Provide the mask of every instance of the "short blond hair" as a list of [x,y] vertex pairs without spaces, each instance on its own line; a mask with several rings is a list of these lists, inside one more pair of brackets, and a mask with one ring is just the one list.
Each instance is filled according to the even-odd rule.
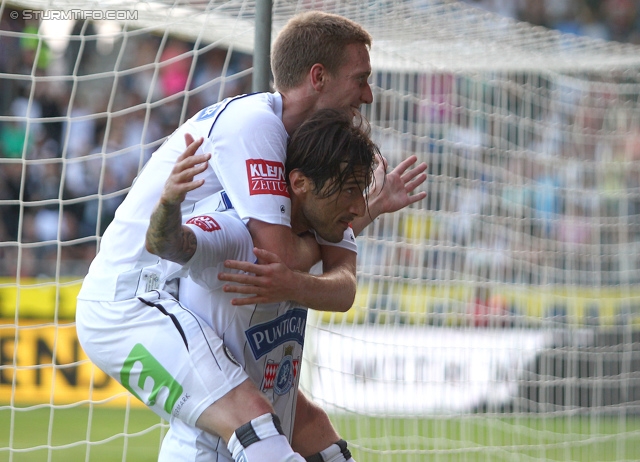
[[271,59],[271,65],[275,83],[275,88],[279,91],[285,91],[299,86],[313,65],[317,63],[323,65],[330,74],[335,74],[345,61],[345,48],[351,44],[363,44],[370,49],[372,39],[369,33],[360,25],[344,17],[338,15],[316,11],[312,11],[293,16],[281,31],[274,42]]

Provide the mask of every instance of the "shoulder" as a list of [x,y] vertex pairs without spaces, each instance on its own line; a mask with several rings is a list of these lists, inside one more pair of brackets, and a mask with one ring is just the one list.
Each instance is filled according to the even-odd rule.
[[271,93],[255,93],[251,94],[246,94],[230,97],[202,109],[191,118],[192,123],[214,124],[218,120],[240,115],[244,118],[251,117],[264,117],[269,118],[273,117],[280,118],[281,97],[277,94]]
[[221,108],[214,124],[214,130],[217,125],[226,130],[239,130],[248,129],[254,131],[272,130],[281,131],[285,130],[282,122],[279,97],[271,93],[255,93],[257,94],[246,95],[234,98]]
[[[284,157],[288,135],[281,118],[273,104],[272,95],[263,93],[235,99],[224,108],[210,125],[208,139],[212,144],[211,151],[215,158],[232,149],[236,159],[243,152],[247,152],[249,157],[255,157],[259,153],[263,156],[270,157],[272,151],[277,151],[279,157]],[[231,161],[231,156],[227,160]]]

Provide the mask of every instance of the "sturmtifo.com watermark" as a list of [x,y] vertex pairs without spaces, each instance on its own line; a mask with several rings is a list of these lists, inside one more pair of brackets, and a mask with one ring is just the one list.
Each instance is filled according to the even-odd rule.
[[138,10],[84,10],[80,9],[62,10],[30,10],[26,9],[21,11],[12,11],[10,14],[11,19],[16,19],[20,18],[26,20],[72,20],[81,21],[88,20],[138,20]]

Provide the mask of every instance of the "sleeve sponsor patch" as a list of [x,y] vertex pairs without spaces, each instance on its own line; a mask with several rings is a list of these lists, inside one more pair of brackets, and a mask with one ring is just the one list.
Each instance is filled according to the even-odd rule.
[[199,227],[206,232],[212,232],[221,229],[220,225],[210,216],[198,216],[190,219],[185,223],[192,224]]
[[209,119],[213,117],[222,109],[224,101],[223,102],[214,104],[202,110],[201,111],[197,117],[196,121],[199,121]]
[[285,176],[284,164],[280,162],[260,159],[247,159],[246,164],[250,195],[267,194],[289,197]]

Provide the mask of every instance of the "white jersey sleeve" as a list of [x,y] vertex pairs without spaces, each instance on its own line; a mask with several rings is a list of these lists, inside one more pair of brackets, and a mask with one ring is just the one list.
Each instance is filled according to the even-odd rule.
[[203,287],[214,290],[219,288],[225,283],[217,278],[220,272],[234,273],[238,271],[225,268],[224,261],[229,259],[247,261],[255,261],[256,257],[253,253],[253,244],[251,236],[246,227],[233,210],[225,212],[199,215],[186,220],[186,225],[190,227],[196,235],[197,243],[196,251],[190,260],[184,265],[184,269],[188,271],[188,276]]
[[286,181],[284,168],[288,135],[282,121],[282,100],[278,94],[263,93],[236,98],[214,112],[203,111],[194,119],[198,123],[209,123],[210,129],[202,149],[213,154],[210,162],[219,182],[229,197],[240,218],[245,221],[251,218],[273,224],[290,225],[290,201]]

